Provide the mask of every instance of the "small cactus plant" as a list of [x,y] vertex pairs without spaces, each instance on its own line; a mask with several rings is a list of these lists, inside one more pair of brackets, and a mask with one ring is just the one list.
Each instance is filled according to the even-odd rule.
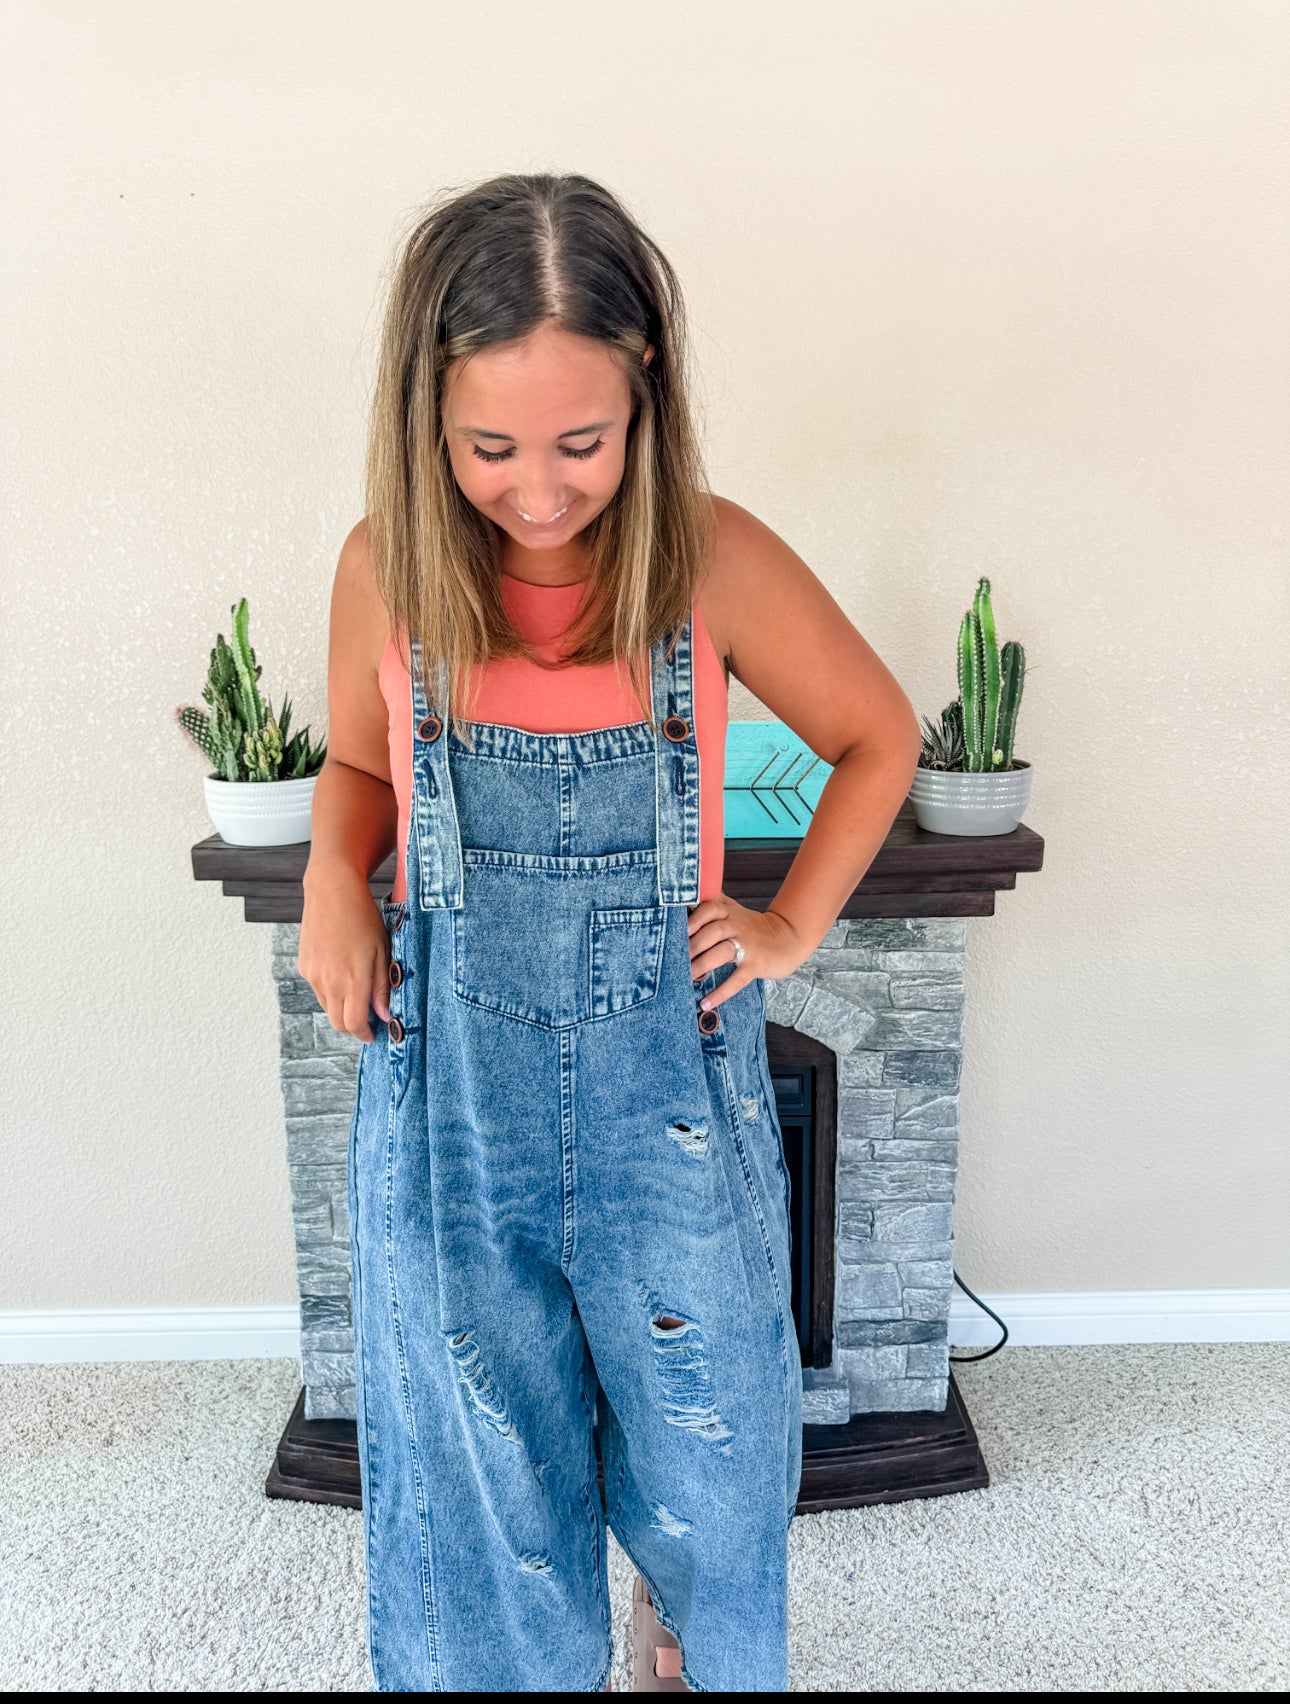
[[1025,652],[1019,642],[1008,640],[1000,653],[997,645],[989,579],[980,578],[972,607],[962,618],[957,641],[958,697],[943,709],[939,728],[924,716],[924,737],[919,767],[946,771],[985,772],[1011,770],[1017,717],[1025,679]]
[[271,701],[261,696],[257,683],[262,672],[249,641],[248,601],[244,598],[232,608],[232,644],[219,634],[210,656],[208,678],[201,694],[210,710],[185,705],[175,712],[180,726],[211,764],[216,778],[234,783],[308,778],[319,773],[326,756],[325,744],[313,745],[307,727],[290,736],[291,701],[284,695],[281,714],[275,714]]

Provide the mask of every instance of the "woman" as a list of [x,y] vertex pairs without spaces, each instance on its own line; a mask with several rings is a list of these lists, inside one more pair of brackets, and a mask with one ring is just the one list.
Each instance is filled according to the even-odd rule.
[[[350,1157],[350,1196],[371,1663],[378,1690],[603,1690],[611,1668],[605,1525],[637,1564],[635,1690],[784,1690],[787,1681],[786,1542],[800,1475],[800,1366],[789,1310],[787,1185],[765,1052],[763,979],[785,977],[813,953],[874,855],[907,791],[920,744],[915,714],[890,673],[793,550],[750,514],[706,491],[685,392],[681,298],[671,266],[610,193],[586,178],[507,176],[441,201],[403,245],[386,318],[369,453],[368,512],[341,550],[331,618],[329,758],[317,786],[298,963],[335,1028],[363,1039]],[[763,912],[721,893],[725,688],[732,673],[833,768],[790,873]],[[393,849],[399,872],[389,899],[374,904],[367,880]]]

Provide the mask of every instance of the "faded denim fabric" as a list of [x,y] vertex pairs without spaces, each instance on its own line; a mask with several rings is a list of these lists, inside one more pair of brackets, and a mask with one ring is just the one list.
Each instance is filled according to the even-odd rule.
[[[788,1185],[765,1053],[763,985],[755,981],[717,1009],[714,1033],[700,1031],[697,1001],[733,968],[691,981],[685,906],[698,902],[698,777],[688,622],[670,659],[661,640],[651,659],[652,710],[674,739],[642,723],[553,736],[472,722],[467,746],[450,729],[441,670],[427,689],[413,648],[415,806],[407,853],[407,903],[382,903],[395,965],[390,1020],[362,1050],[351,1136],[349,1177],[371,1666],[379,1691],[602,1691],[611,1665],[605,1522],[643,1573],[695,1691],[786,1689],[786,1541],[800,1476],[800,1364],[789,1308]],[[593,1424],[603,1460],[604,1496],[598,1484]]]

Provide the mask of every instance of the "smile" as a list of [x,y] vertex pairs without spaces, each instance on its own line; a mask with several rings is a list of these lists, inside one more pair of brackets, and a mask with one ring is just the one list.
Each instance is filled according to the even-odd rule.
[[517,511],[526,523],[543,526],[552,524],[560,519],[567,512],[569,505],[566,505],[546,521],[540,521],[523,511]]

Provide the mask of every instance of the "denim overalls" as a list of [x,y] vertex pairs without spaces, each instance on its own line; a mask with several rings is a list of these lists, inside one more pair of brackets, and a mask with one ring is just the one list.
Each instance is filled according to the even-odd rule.
[[698,902],[699,782],[689,621],[669,658],[664,637],[651,652],[651,700],[659,735],[645,722],[550,736],[474,721],[468,745],[451,731],[442,666],[425,683],[419,646],[411,647],[414,790],[404,901],[381,903],[391,942],[391,1018],[362,1049],[348,1160],[371,1670],[379,1691],[602,1691],[611,1663],[605,1520],[648,1582],[660,1619],[682,1644],[685,1680],[697,1691],[786,1689],[786,1540],[800,1475],[800,1362],[789,1309],[787,1181],[765,1050],[763,984],[754,981],[708,1015],[697,1004],[733,967],[691,980],[686,906]]

